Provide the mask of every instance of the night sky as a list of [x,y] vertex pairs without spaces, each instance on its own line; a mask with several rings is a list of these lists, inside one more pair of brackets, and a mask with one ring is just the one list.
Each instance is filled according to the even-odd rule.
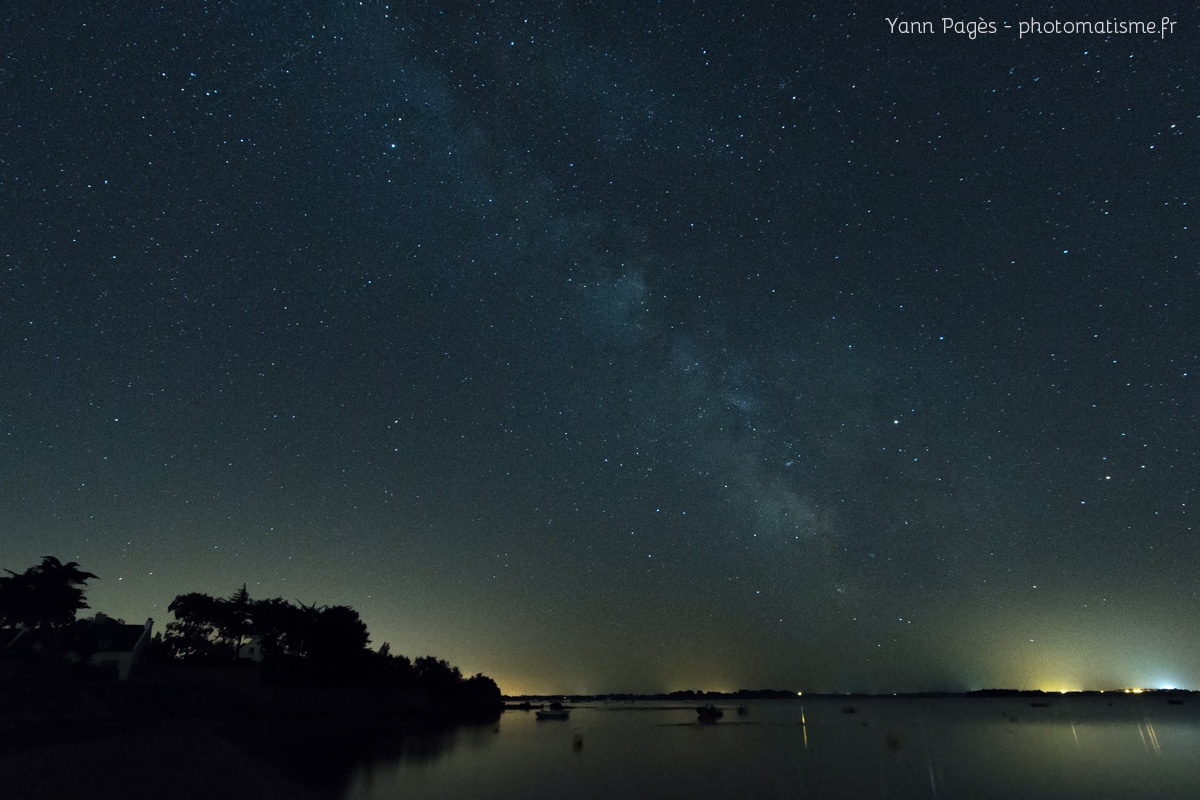
[[[17,0],[0,16],[0,566],[21,572],[49,553],[101,576],[87,590],[92,609],[163,628],[173,596],[190,591],[354,606],[379,644],[413,657],[433,653],[516,694],[770,687],[809,691],[1200,686],[1200,533],[1193,508],[1200,469],[1200,197],[1200,28],[1184,4],[842,3],[199,2],[55,4]],[[1177,20],[1170,35],[1027,34],[999,26],[1033,18],[1159,20]],[[941,16],[996,20],[995,35],[941,33]],[[892,34],[886,17],[934,21],[934,35]]]

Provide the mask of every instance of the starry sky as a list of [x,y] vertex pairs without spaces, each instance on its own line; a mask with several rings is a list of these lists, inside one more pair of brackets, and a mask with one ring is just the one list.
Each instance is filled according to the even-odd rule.
[[[495,678],[506,692],[590,692],[773,687],[805,691],[1200,686],[1200,544],[1193,507],[1200,468],[1200,300],[1198,23],[1175,3],[988,4],[663,2],[185,2],[62,5],[15,0],[0,15],[0,567],[21,571],[49,553],[101,576],[87,590],[93,609],[163,628],[172,597],[187,590],[352,605],[392,652],[436,656]],[[1035,19],[1177,19],[1170,35],[942,34],[941,16],[1003,23]],[[932,19],[936,34],[898,35],[888,23]]]

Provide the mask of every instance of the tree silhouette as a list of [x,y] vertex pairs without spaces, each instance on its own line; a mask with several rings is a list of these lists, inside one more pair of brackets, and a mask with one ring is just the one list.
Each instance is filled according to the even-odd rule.
[[434,692],[447,693],[452,691],[461,684],[463,679],[459,668],[450,665],[447,661],[431,656],[425,656],[416,659],[414,666],[417,675],[422,684]]
[[366,649],[369,642],[369,635],[367,627],[353,608],[346,606],[327,606],[317,610],[309,622],[309,655],[319,660],[328,662],[347,659],[362,654]]
[[176,597],[168,606],[168,610],[175,615],[176,621],[167,624],[164,641],[177,656],[186,660],[212,660],[218,657],[218,648],[214,640],[217,625],[222,615],[218,605],[220,601],[204,593],[187,593]]
[[0,577],[0,623],[28,628],[57,628],[73,625],[77,611],[89,608],[84,598],[84,591],[87,581],[97,579],[96,575],[81,570],[76,562],[63,563],[53,556],[44,556],[40,565],[28,568],[22,575],[6,569],[8,577]]
[[253,604],[248,594],[246,585],[244,585],[227,600],[217,600],[215,604],[217,617],[215,622],[218,634],[230,651],[230,658],[236,658],[243,641],[253,633]]
[[464,701],[481,707],[489,705],[493,706],[502,704],[502,693],[494,680],[480,672],[463,682],[461,693]]
[[281,598],[252,601],[252,635],[257,636],[261,642],[265,654],[303,656],[302,610]]

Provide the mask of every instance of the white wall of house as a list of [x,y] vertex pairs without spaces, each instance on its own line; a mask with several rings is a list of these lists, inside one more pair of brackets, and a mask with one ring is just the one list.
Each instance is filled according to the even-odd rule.
[[150,641],[152,634],[153,619],[148,617],[141,634],[131,651],[98,651],[90,657],[90,664],[101,665],[107,662],[112,662],[116,664],[118,671],[118,679],[123,681],[128,679],[130,673],[135,663],[139,661]]
[[255,636],[239,647],[237,657],[241,659],[249,660],[258,663],[263,660],[262,644],[260,638]]

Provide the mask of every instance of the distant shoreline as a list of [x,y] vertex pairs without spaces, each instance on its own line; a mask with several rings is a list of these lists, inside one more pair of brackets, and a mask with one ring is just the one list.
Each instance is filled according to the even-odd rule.
[[506,695],[502,698],[507,708],[517,704],[568,700],[572,702],[593,702],[652,701],[665,702],[770,700],[861,699],[1002,698],[1112,697],[1117,696],[1161,697],[1180,700],[1200,696],[1200,692],[1181,689],[1134,689],[1059,691],[1004,689],[990,689],[961,692],[945,691],[882,693],[849,692],[845,693],[802,693],[784,690],[765,689],[751,690],[744,689],[733,692],[690,690],[650,694],[617,693],[601,694],[552,694]]

